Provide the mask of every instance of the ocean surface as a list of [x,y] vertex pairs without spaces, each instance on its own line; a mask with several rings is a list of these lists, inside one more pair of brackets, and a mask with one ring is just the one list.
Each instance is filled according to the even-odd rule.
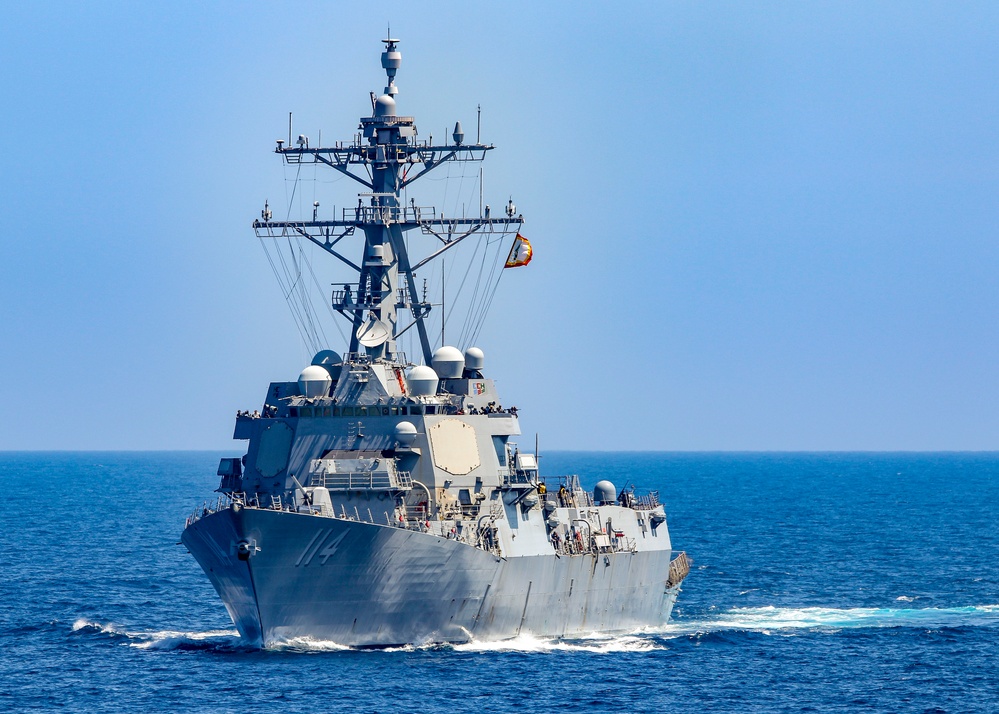
[[822,454],[547,453],[541,464],[546,474],[577,473],[588,487],[603,478],[661,492],[674,545],[695,560],[670,624],[657,630],[563,641],[524,638],[508,642],[358,652],[329,643],[299,642],[267,651],[244,648],[212,587],[178,540],[186,516],[213,493],[218,458],[232,453],[0,453],[0,707],[6,711],[365,712],[999,712],[999,454]]

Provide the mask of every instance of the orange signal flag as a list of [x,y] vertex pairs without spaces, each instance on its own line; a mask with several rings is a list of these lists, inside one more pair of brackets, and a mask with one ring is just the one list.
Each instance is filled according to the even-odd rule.
[[525,266],[530,262],[533,256],[533,250],[529,241],[518,233],[515,238],[507,259],[503,268],[509,268]]

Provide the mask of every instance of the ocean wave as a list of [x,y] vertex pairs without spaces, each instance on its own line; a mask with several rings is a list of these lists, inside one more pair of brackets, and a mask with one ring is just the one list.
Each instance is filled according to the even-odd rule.
[[[790,608],[773,606],[729,609],[713,613],[711,618],[687,621],[675,620],[664,626],[644,628],[625,634],[596,633],[566,639],[538,637],[526,634],[511,639],[488,641],[475,640],[458,644],[425,643],[383,648],[357,648],[335,642],[302,637],[289,639],[267,647],[268,651],[313,653],[336,652],[379,652],[384,653],[452,650],[463,653],[517,653],[584,652],[598,654],[637,653],[668,649],[672,640],[718,634],[745,632],[790,635],[802,632],[836,632],[846,629],[884,628],[912,628],[931,630],[964,627],[999,627],[999,604],[950,608],[834,608],[814,607]],[[151,650],[200,650],[224,652],[257,650],[244,644],[235,630],[183,631],[132,631],[113,624],[80,619],[72,624],[72,631],[97,634],[120,640],[132,647]]]
[[328,652],[349,651],[354,649],[348,646],[337,643],[333,641],[319,640],[307,637],[292,638],[270,645],[265,649],[278,651],[303,652]]
[[452,646],[455,651],[462,652],[586,652],[602,654],[633,652],[642,652],[665,649],[665,643],[645,632],[620,635],[609,635],[596,633],[586,636],[569,639],[539,638],[529,635],[521,635],[512,639],[497,641],[476,641]]
[[820,607],[784,608],[772,606],[748,608],[734,608],[721,612],[709,619],[689,621],[673,621],[659,631],[665,637],[678,637],[730,631],[750,631],[768,633],[775,631],[822,630],[904,627],[924,629],[936,629],[975,626],[999,626],[999,604],[950,608],[828,608]]
[[90,633],[104,635],[126,642],[129,646],[141,649],[160,650],[186,650],[197,649],[229,651],[243,649],[251,649],[244,646],[236,630],[182,631],[171,630],[149,631],[134,631],[123,628],[112,623],[103,623],[80,618],[74,622],[71,629],[75,633]]
[[643,632],[624,635],[612,635],[596,633],[571,639],[545,638],[525,634],[511,639],[488,641],[473,640],[469,642],[456,644],[429,642],[391,647],[367,648],[355,648],[330,641],[316,640],[309,638],[292,638],[266,647],[269,651],[298,652],[340,652],[349,651],[375,653],[419,652],[432,651],[451,651],[467,653],[512,652],[552,652],[565,651],[603,653],[639,652],[666,648],[664,643]]

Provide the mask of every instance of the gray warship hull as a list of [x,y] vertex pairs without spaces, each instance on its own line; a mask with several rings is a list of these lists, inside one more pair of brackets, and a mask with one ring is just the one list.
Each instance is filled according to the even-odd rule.
[[[222,458],[218,502],[190,516],[181,539],[206,572],[246,641],[265,646],[304,637],[352,646],[390,646],[408,643],[506,639],[524,635],[563,637],[660,625],[667,621],[688,566],[685,554],[673,552],[659,493],[640,494],[604,480],[585,490],[576,475],[548,476],[540,473],[537,441],[532,455],[513,441],[521,432],[517,407],[504,408],[476,339],[504,269],[527,266],[533,253],[511,196],[500,216],[483,203],[478,216],[449,216],[404,197],[409,185],[445,164],[482,161],[493,144],[466,142],[460,123],[443,143],[420,139],[413,116],[397,115],[395,76],[402,62],[396,39],[386,38],[382,61],[388,83],[350,141],[312,148],[307,136],[278,140],[275,151],[289,165],[329,168],[363,185],[355,204],[330,217],[320,215],[320,200],[313,201],[312,220],[274,221],[268,202],[253,227],[262,244],[289,242],[295,269],[275,270],[285,296],[303,301],[291,311],[315,356],[295,380],[271,382],[260,410],[238,412],[232,438],[248,442],[242,456]],[[480,264],[472,287],[458,346],[445,344],[445,270],[440,264],[441,302],[428,295],[427,268],[457,246],[476,242]],[[329,309],[351,325],[344,355],[323,348],[299,263],[309,259],[301,241],[308,241],[336,260],[352,279],[330,283]],[[420,352],[413,363],[400,348],[399,338],[408,333]],[[449,275],[461,282],[447,295],[461,295],[464,278],[451,261]],[[585,390],[602,388],[597,380],[579,387],[578,404],[585,405]],[[441,306],[439,341],[429,315]],[[503,263],[498,249],[512,236],[513,242]],[[345,257],[352,240],[361,259]]]
[[[381,647],[405,644],[509,639],[524,635],[548,638],[569,638],[596,632],[622,632],[667,622],[680,586],[668,583],[670,561],[680,555],[670,550],[594,554],[584,557],[541,555],[504,558],[445,537],[390,526],[262,509],[228,509],[205,516],[186,530],[182,540],[201,565],[221,597],[242,637],[249,643],[270,646],[301,638],[361,647]],[[235,544],[250,539],[261,549],[245,561],[240,560]]]

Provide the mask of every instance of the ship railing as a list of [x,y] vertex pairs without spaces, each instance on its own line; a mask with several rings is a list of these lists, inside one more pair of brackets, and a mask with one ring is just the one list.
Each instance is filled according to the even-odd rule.
[[661,505],[659,497],[659,491],[650,491],[644,494],[628,493],[629,506],[635,510],[653,510]]
[[592,538],[587,538],[578,532],[571,532],[555,546],[556,552],[570,556],[576,556],[592,554],[597,552],[593,544]]
[[668,577],[666,582],[667,588],[678,586],[689,573],[690,567],[690,560],[685,552],[681,551],[670,563],[669,568]]
[[[345,363],[354,364],[371,364],[377,360],[384,361],[379,358],[374,358],[366,353],[352,352],[348,352],[343,355],[343,359]],[[408,365],[409,363],[406,353],[403,351],[395,351],[391,356],[389,361],[403,365]]]
[[572,533],[560,538],[558,542],[552,542],[556,553],[569,556],[580,555],[585,552],[582,546],[574,537]]
[[502,474],[504,487],[509,487],[515,485],[532,485],[530,481],[525,474],[512,473],[508,471],[503,471]]
[[[222,494],[213,502],[205,502],[186,518],[185,528],[203,518],[216,512],[228,509],[234,504],[251,509],[287,511],[305,511],[338,519],[382,525],[370,508],[360,509],[355,505],[351,511],[342,503],[327,513],[323,513],[323,509],[305,504],[293,505],[298,503],[293,494],[289,498],[278,495],[236,492],[232,494]],[[436,526],[442,536],[446,536],[442,525],[435,521],[428,521],[429,515],[427,507],[421,504],[407,509],[405,516],[397,522],[391,521],[388,512],[380,512],[380,516],[384,516],[384,525],[422,532],[426,532]],[[465,528],[465,535],[459,535],[458,540],[468,542],[471,529]],[[410,472],[399,473],[411,486],[412,480]]]
[[342,222],[369,223],[419,223],[423,221],[437,221],[436,207],[424,206],[402,205],[404,206],[359,206],[342,209]]
[[507,470],[502,472],[503,476],[503,485],[506,487],[516,487],[533,486],[536,476],[536,472],[529,473],[525,471]]
[[[380,522],[368,507],[361,511],[356,505],[350,511],[342,502],[328,514],[322,513],[321,509],[307,505],[298,506],[299,513],[304,509],[316,515],[322,515],[341,520],[389,526],[424,533],[430,533],[486,551],[500,557],[502,553],[497,530],[490,522],[478,528],[467,522],[464,527],[451,529],[449,521],[429,520],[430,515],[426,505],[407,506],[398,521],[393,522],[387,511],[379,513],[384,517],[384,523]],[[253,509],[288,511],[296,510],[279,495],[270,495],[236,493],[220,495],[214,503],[206,502],[186,519],[185,528],[210,514],[230,508],[234,502],[243,507]]]
[[615,552],[629,552],[633,553],[637,551],[637,546],[636,539],[628,537],[616,537],[611,540],[615,548]]
[[591,554],[595,555],[628,552],[633,554],[637,549],[636,539],[624,536],[618,537],[607,536],[606,534],[598,534],[590,537],[588,543],[585,539],[581,542],[577,539],[567,539],[566,543],[570,555],[582,555]]
[[211,514],[228,508],[235,502],[243,504],[243,493],[221,493],[214,502],[205,501],[201,507],[194,510],[186,519],[186,527]]
[[477,548],[493,554],[499,557],[502,556],[500,540],[498,530],[493,522],[488,521],[471,530],[470,544]]
[[637,551],[637,542],[635,538],[630,538],[619,532],[613,532],[609,533],[599,532],[588,533],[586,529],[574,528],[551,543],[556,553],[569,556],[592,555],[627,552],[633,553]]
[[406,505],[406,520],[419,524],[422,523],[426,523],[428,516],[428,507],[422,503],[414,506]]
[[[324,515],[341,520],[382,525],[425,533],[430,533],[484,550],[498,556],[502,555],[498,533],[491,523],[476,528],[466,519],[464,527],[452,529],[450,520],[430,520],[429,508],[422,503],[414,506],[408,506],[397,522],[392,522],[388,511],[379,512],[384,518],[384,523],[378,520],[370,508],[360,509],[355,505],[350,511],[342,502],[326,515],[320,508],[304,504],[296,507],[300,513],[304,508],[316,515]],[[229,509],[233,504],[252,509],[287,511],[291,512],[297,510],[280,495],[235,492],[231,494],[222,494],[213,502],[205,502],[186,518],[185,528],[205,517],[219,511]],[[410,472],[399,472],[405,476],[411,481]]]
[[411,473],[406,471],[396,472],[384,472],[365,471],[361,472],[331,473],[315,473],[310,476],[308,487],[324,487],[331,491],[403,491],[412,489],[413,482]]
[[[329,517],[341,520],[398,528],[420,532],[429,532],[436,526],[439,535],[444,535],[439,522],[428,521],[427,510],[425,506],[407,507],[404,513],[391,514],[390,510],[378,511],[378,517],[373,513],[370,507],[360,508],[356,505],[349,509],[346,504],[340,503],[332,508]],[[299,506],[300,510],[307,507]]]

